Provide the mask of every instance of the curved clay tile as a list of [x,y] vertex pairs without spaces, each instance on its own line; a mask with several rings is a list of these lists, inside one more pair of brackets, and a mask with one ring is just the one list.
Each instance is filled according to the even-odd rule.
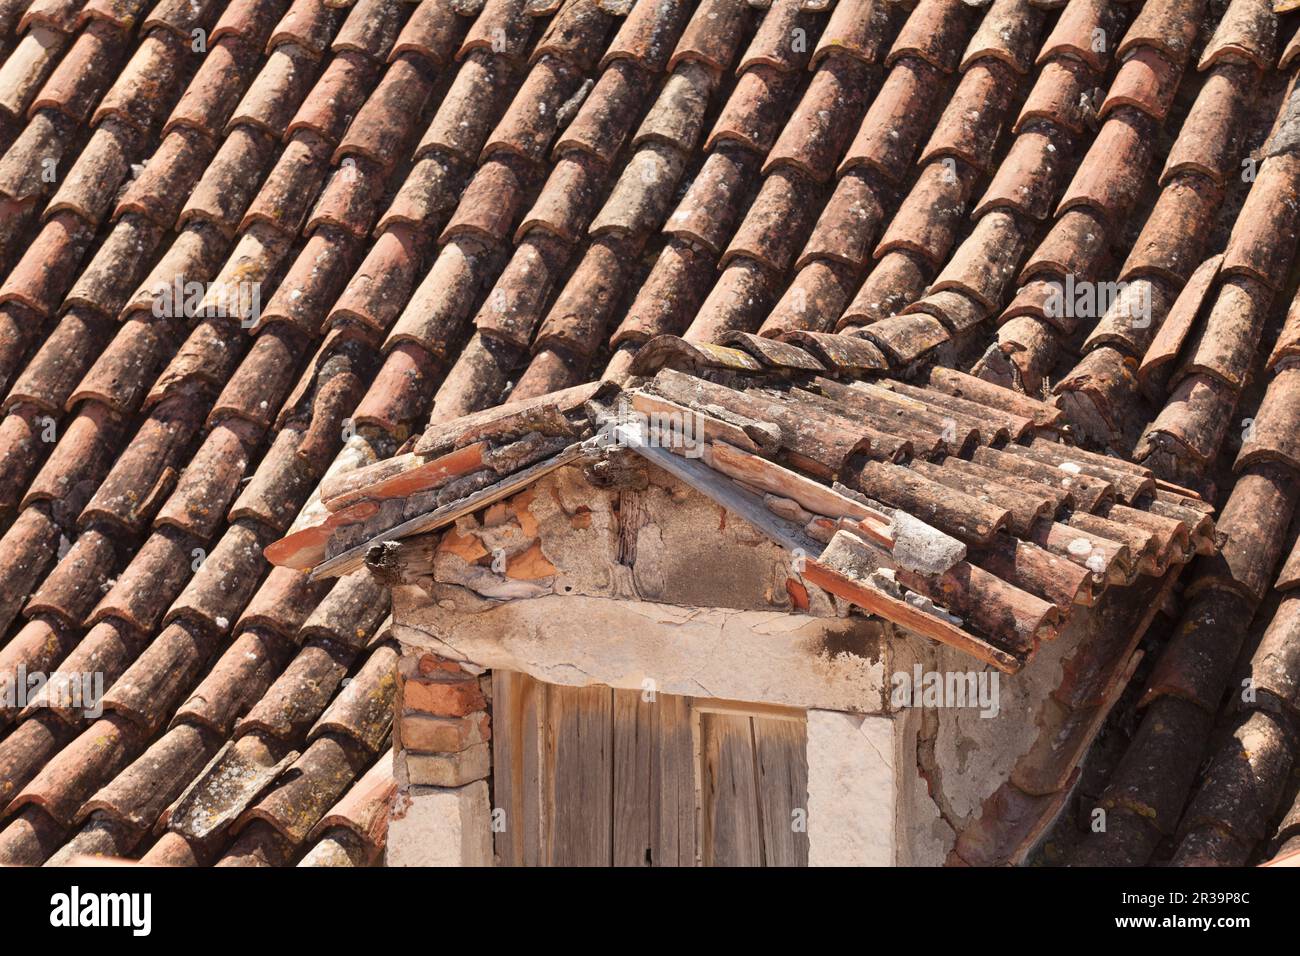
[[173,489],[179,472],[195,443],[195,434],[202,423],[203,403],[197,395],[180,394],[162,402],[152,410],[82,512],[82,520],[109,523],[134,533],[144,532],[164,500]]
[[885,60],[885,65],[891,67],[903,57],[913,57],[923,60],[944,73],[951,73],[958,67],[968,34],[979,14],[971,5],[959,0],[921,0],[913,10],[897,35]]
[[145,133],[175,101],[180,92],[179,85],[184,75],[184,60],[190,48],[171,33],[160,31],[145,37],[114,83],[100,101],[91,120],[91,125],[98,125],[102,119],[110,116]]
[[338,145],[334,157],[335,164],[350,156],[364,157],[379,165],[385,174],[390,174],[401,157],[414,132],[407,119],[421,112],[433,88],[434,77],[423,57],[413,54],[396,58],[389,66],[370,96],[359,110]]
[[1115,54],[1121,58],[1136,48],[1146,46],[1161,52],[1171,61],[1181,67],[1186,64],[1196,37],[1200,18],[1205,6],[1205,0],[1151,0],[1145,3],[1123,37]]
[[422,0],[409,17],[394,41],[388,54],[389,60],[408,52],[420,53],[434,67],[442,68],[451,63],[469,24],[464,19],[456,15],[449,0]]
[[1142,46],[1130,53],[1123,61],[1098,112],[1099,118],[1104,119],[1114,110],[1123,106],[1131,107],[1158,121],[1163,121],[1169,112],[1181,78],[1181,69],[1150,47]]
[[914,160],[924,134],[937,110],[936,87],[942,84],[942,74],[923,60],[908,57],[900,60],[893,66],[873,100],[839,168],[841,174],[859,165],[869,165],[893,182],[903,181]]
[[998,60],[1013,68],[1016,73],[1024,75],[1029,73],[1033,64],[1040,32],[1046,20],[1045,14],[1031,4],[1029,0],[994,0],[966,48],[959,67],[964,72],[983,57]]
[[118,62],[124,48],[120,29],[97,18],[83,29],[42,87],[28,108],[29,117],[42,110],[54,110],[77,123],[85,123],[89,118],[93,107],[117,71]]
[[30,104],[60,59],[70,42],[70,37],[65,33],[36,24],[18,42],[0,66],[0,108],[11,118],[17,118],[25,115]]
[[287,662],[293,650],[293,643],[276,633],[253,627],[242,631],[190,695],[177,709],[172,732],[182,727],[193,725],[215,732],[222,739],[231,732],[238,717],[260,699]]
[[1211,38],[1202,52],[1197,70],[1204,71],[1221,62],[1242,62],[1251,64],[1261,70],[1269,70],[1273,65],[1277,55],[1276,46],[1278,25],[1277,16],[1269,3],[1256,0],[1233,0],[1224,14]]
[[852,57],[834,56],[819,66],[802,98],[769,153],[763,168],[765,174],[782,165],[794,166],[818,181],[825,181],[831,178],[854,126],[865,109],[870,98],[872,70]]
[[1077,60],[1098,72],[1105,71],[1109,62],[1109,52],[1114,44],[1107,42],[1111,18],[1112,0],[1069,0],[1036,57],[1036,63],[1041,66],[1061,57]]

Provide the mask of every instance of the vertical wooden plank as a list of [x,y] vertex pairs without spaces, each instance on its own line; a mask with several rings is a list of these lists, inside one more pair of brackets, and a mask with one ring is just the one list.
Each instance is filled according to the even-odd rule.
[[545,697],[546,686],[521,673],[494,669],[492,727],[494,811],[505,811],[494,815],[494,824],[501,826],[494,833],[496,855],[501,866],[528,866],[541,864],[542,818],[541,714],[538,704]]
[[652,765],[654,745],[654,712],[658,703],[643,701],[640,691],[615,689],[613,695],[613,866],[651,866],[653,852],[651,835],[652,813]]
[[544,771],[544,718],[549,686],[521,673],[517,710],[519,724],[521,760],[519,781],[516,786],[519,796],[518,820],[516,824],[522,831],[522,866],[541,866],[546,862],[543,856],[546,796],[543,791],[549,784]]
[[755,780],[756,771],[750,718],[745,715],[700,713],[702,796],[702,863],[707,866],[760,866],[764,863]]
[[544,697],[540,698],[542,735],[541,744],[540,792],[541,800],[539,808],[541,819],[540,835],[541,839],[540,851],[541,859],[539,865],[546,866],[551,865],[554,855],[557,797],[556,792],[557,728],[565,703],[563,695],[564,688],[547,684]]
[[795,829],[795,810],[802,811],[801,822],[806,823],[807,793],[807,724],[803,721],[769,719],[754,716],[753,727],[757,768],[759,812],[762,829],[765,866],[808,866],[808,837],[805,825]]
[[613,694],[610,688],[602,686],[575,688],[553,685],[547,690],[553,774],[550,844],[550,863],[557,866],[609,866],[612,862],[612,794],[613,776],[612,755],[613,733],[612,722]]
[[522,837],[522,818],[515,788],[520,777],[521,754],[519,753],[517,672],[495,669],[492,673],[492,720],[493,796],[494,824],[498,816],[497,811],[504,811],[504,829],[494,829],[494,846],[497,865],[505,866],[523,866]]
[[652,710],[654,737],[652,772],[652,861],[654,866],[695,866],[697,861],[696,815],[697,767],[691,721],[690,699],[673,695],[658,694]]

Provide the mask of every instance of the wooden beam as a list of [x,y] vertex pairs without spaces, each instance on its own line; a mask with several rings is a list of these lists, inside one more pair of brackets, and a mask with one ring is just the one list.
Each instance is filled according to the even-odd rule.
[[544,475],[578,459],[585,453],[582,443],[575,443],[556,455],[507,477],[501,481],[461,499],[383,531],[359,545],[341,553],[315,567],[311,574],[312,580],[345,575],[364,565],[365,554],[373,544],[407,537],[440,528],[453,523],[461,517],[517,492]]
[[954,625],[925,612],[866,583],[850,577],[838,570],[815,560],[805,562],[803,577],[817,586],[883,618],[894,622],[924,636],[950,645],[992,665],[1002,672],[1015,673],[1021,668],[1022,662],[1014,656],[963,631]]
[[718,472],[770,493],[796,501],[809,512],[834,518],[851,517],[859,522],[863,533],[879,544],[888,548],[893,546],[892,519],[886,514],[838,493],[829,487],[769,460],[734,447],[724,442],[715,441],[709,445],[705,455],[705,462]]
[[650,427],[655,427],[655,415],[679,416],[682,422],[698,423],[700,434],[688,434],[683,436],[699,444],[720,440],[752,452],[760,451],[760,447],[740,426],[643,391],[630,392],[633,409],[649,418]]
[[773,540],[790,551],[800,551],[807,555],[818,554],[821,548],[795,525],[774,515],[758,496],[741,488],[736,483],[697,459],[687,459],[672,453],[669,449],[652,443],[654,437],[624,423],[614,424],[614,431],[623,445],[655,464],[753,525]]
[[423,460],[421,456],[403,455],[328,479],[322,483],[322,502],[329,511],[335,512],[357,501],[368,499],[388,499],[407,496],[440,487],[461,476],[485,467],[484,456],[489,447],[484,440],[455,450],[432,460]]

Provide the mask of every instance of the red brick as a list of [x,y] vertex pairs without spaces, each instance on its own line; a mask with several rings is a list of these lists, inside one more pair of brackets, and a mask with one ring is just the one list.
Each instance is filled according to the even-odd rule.
[[459,717],[485,709],[486,702],[476,679],[457,681],[438,681],[408,680],[404,682],[403,705],[405,709],[438,716]]
[[433,654],[425,653],[419,659],[417,667],[420,674],[427,677],[436,677],[440,679],[446,679],[449,675],[458,678],[468,676],[464,670],[455,662]]

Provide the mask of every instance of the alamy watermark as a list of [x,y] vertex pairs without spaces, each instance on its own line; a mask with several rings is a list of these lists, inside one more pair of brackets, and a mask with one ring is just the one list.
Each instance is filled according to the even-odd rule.
[[994,671],[926,671],[918,662],[910,672],[900,670],[892,675],[891,705],[895,707],[956,708],[978,709],[981,718],[995,718],[999,712],[1000,686],[1000,672]]
[[1052,282],[1044,309],[1048,318],[1101,319],[1118,303],[1123,306],[1132,328],[1149,328],[1152,316],[1151,286],[1144,282],[1094,282],[1075,279],[1074,274],[1068,274],[1063,282]]
[[114,927],[129,928],[135,937],[150,936],[152,894],[148,892],[83,892],[78,885],[72,885],[68,891],[53,894],[50,899],[50,925],[57,928],[70,928],[89,927],[93,928]]
[[21,709],[33,704],[48,707],[81,711],[87,718],[98,718],[103,714],[104,678],[103,672],[55,672],[29,671],[20,663],[12,676],[0,676],[0,706],[10,709]]

